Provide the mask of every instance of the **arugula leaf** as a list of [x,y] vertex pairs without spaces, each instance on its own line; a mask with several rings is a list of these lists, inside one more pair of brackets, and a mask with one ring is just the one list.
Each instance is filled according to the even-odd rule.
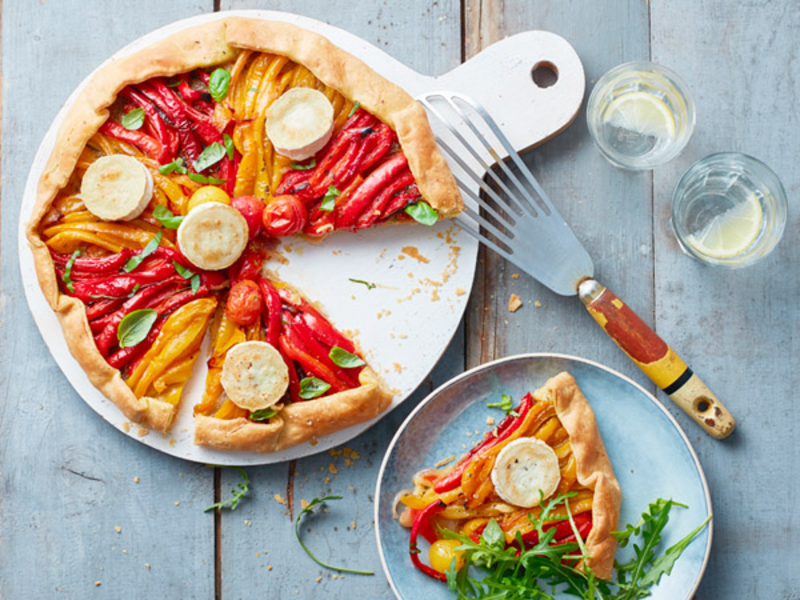
[[232,138],[227,134],[223,134],[223,139],[226,152],[229,160],[234,160],[234,151],[235,147]]
[[323,394],[329,390],[331,386],[327,382],[311,376],[303,378],[300,382],[300,389],[299,396],[304,399],[313,399]]
[[80,256],[82,250],[76,249],[72,254],[66,265],[64,274],[62,280],[66,287],[71,293],[75,292],[74,284],[71,279],[71,274],[72,268],[76,259]]
[[312,159],[310,163],[304,165],[297,163],[290,163],[290,167],[295,170],[308,170],[314,168],[316,165],[316,160]]
[[650,569],[641,580],[641,585],[645,587],[659,583],[661,576],[670,574],[675,563],[689,544],[697,537],[710,521],[713,515],[709,515],[700,525],[678,542],[666,550],[665,553],[654,560]]
[[216,68],[211,74],[209,82],[209,92],[215,101],[219,102],[225,98],[228,92],[231,78],[231,73],[225,69],[221,68]]
[[159,173],[166,175],[175,172],[182,174],[186,174],[188,171],[184,164],[183,158],[179,157],[170,163],[163,165],[159,166]]
[[377,284],[362,280],[357,279],[349,278],[349,281],[360,284],[362,284],[366,286],[368,290],[371,290],[377,287]]
[[139,309],[129,313],[120,321],[117,331],[117,338],[120,348],[132,347],[138,344],[144,340],[150,332],[159,315],[157,311],[153,309]]
[[166,207],[162,205],[157,205],[153,212],[153,216],[157,219],[162,226],[168,229],[177,229],[184,218],[183,216],[176,216]]
[[438,220],[438,214],[424,199],[408,206],[403,211],[419,223],[424,225],[431,226],[435,224]]
[[335,346],[330,350],[329,355],[330,359],[338,366],[345,368],[353,368],[365,365],[365,361],[357,355],[349,352],[338,346]]
[[226,500],[218,502],[205,509],[204,512],[208,512],[217,509],[222,509],[228,506],[231,511],[235,510],[241,499],[249,492],[249,479],[247,473],[240,467],[234,467],[240,474],[243,480],[231,491],[232,497]]
[[266,408],[251,412],[250,419],[254,421],[265,421],[278,414],[278,411],[271,408]]
[[194,162],[193,165],[195,170],[199,173],[212,166],[223,159],[226,155],[226,148],[221,144],[216,141],[205,148]]
[[129,130],[138,130],[143,126],[145,117],[145,112],[143,108],[139,107],[140,108],[135,108],[123,115],[121,122],[123,127]]
[[144,259],[155,251],[159,246],[163,235],[163,231],[159,231],[150,241],[139,254],[130,258],[123,269],[126,272],[130,273],[143,262]]
[[226,183],[226,179],[220,179],[208,176],[209,177],[196,173],[188,173],[187,175],[191,180],[201,184],[205,184],[220,185]]
[[360,102],[358,101],[357,100],[349,112],[347,116],[348,120],[360,107]]
[[317,558],[307,547],[302,540],[300,533],[300,521],[304,515],[312,513],[314,507],[333,500],[341,500],[343,496],[332,495],[321,498],[314,498],[298,515],[295,521],[295,531],[296,537],[301,546],[308,555],[311,558],[318,564],[326,568],[342,572],[365,575],[375,575],[370,571],[359,570],[342,567],[337,567],[326,563]]
[[494,518],[489,521],[480,537],[481,540],[491,547],[503,548],[505,545],[505,534],[495,519]]
[[488,403],[486,406],[489,408],[498,408],[502,410],[507,414],[512,412],[513,407],[513,403],[512,399],[509,395],[503,394],[501,396],[501,401],[499,402]]
[[331,184],[323,198],[322,202],[319,207],[319,210],[329,212],[333,211],[335,207],[335,200],[341,193],[335,186]]

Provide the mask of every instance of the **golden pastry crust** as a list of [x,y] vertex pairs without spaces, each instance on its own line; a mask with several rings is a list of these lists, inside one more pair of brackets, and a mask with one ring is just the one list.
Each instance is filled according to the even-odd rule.
[[392,395],[382,387],[374,373],[366,367],[359,376],[360,387],[317,399],[290,404],[281,410],[278,415],[266,423],[258,423],[242,418],[224,420],[201,415],[196,417],[195,444],[221,450],[236,451],[253,451],[263,453],[276,452],[329,434],[376,417],[391,405]]
[[58,132],[56,143],[37,186],[37,200],[26,230],[39,282],[46,299],[59,318],[68,347],[93,384],[132,420],[143,425],[165,431],[171,426],[177,407],[152,399],[137,399],[123,381],[118,371],[107,364],[95,347],[82,302],[60,293],[50,252],[38,232],[39,224],[50,208],[58,193],[67,183],[87,142],[107,119],[118,92],[128,85],[161,76],[169,76],[230,61],[243,49],[253,49],[285,55],[309,68],[321,81],[360,103],[366,109],[395,129],[423,197],[445,218],[456,215],[463,207],[455,182],[434,140],[423,108],[402,90],[373,71],[358,59],[342,50],[320,35],[287,23],[240,18],[227,18],[184,30],[131,55],[116,59],[98,70],[73,102]]
[[592,529],[586,541],[586,548],[591,557],[588,563],[595,575],[606,580],[611,577],[616,549],[616,541],[610,533],[617,529],[621,496],[621,491],[599,433],[594,412],[570,373],[562,372],[549,380],[533,394],[534,398],[552,402],[559,420],[568,433],[577,465],[577,480],[581,485],[594,490],[592,513]]

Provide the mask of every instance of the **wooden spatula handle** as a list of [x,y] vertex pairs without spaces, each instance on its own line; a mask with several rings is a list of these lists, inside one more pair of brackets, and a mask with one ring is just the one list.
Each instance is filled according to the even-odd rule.
[[578,294],[588,311],[603,329],[645,374],[710,435],[721,440],[734,432],[735,420],[726,408],[704,383],[668,345],[633,311],[612,292],[593,279],[586,279],[579,285]]

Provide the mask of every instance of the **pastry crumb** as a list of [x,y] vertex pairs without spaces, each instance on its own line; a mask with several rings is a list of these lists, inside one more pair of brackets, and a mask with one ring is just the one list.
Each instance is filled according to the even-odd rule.
[[509,312],[516,312],[523,304],[519,295],[512,293],[509,300],[508,304],[508,308]]
[[245,518],[244,523],[245,525],[249,527],[252,525],[251,521],[250,521],[246,519]]
[[456,288],[455,293],[458,296],[463,296],[466,292],[464,289],[459,287],[460,288]]
[[171,438],[169,441],[169,446],[174,448],[176,443],[176,442],[175,438]]
[[301,509],[304,509],[308,507],[309,503],[307,500],[303,499],[301,499],[300,503]]
[[100,586],[102,585],[101,581],[97,580],[99,581],[95,581],[95,586],[99,587]]
[[133,479],[134,483],[138,484],[140,482],[140,478],[137,476],[136,475]]
[[328,468],[329,472],[333,474],[337,474],[338,472],[338,470],[332,461],[330,464],[329,462]]
[[180,502],[179,501],[175,501],[174,504],[175,506],[179,506],[180,504]]
[[451,462],[456,458],[455,455],[451,455],[437,462],[434,466],[435,468],[439,468]]
[[351,524],[352,529],[356,529],[356,525],[357,527],[356,521],[353,521]]
[[486,425],[489,426],[494,426],[495,422],[495,419],[492,417],[490,416],[486,418]]
[[322,580],[322,576],[319,576],[314,580],[318,583],[320,583]]
[[275,494],[274,497],[273,497],[276,502],[280,504],[285,505],[286,503],[285,499],[279,494]]
[[145,563],[144,565],[147,570],[151,570],[151,565],[149,563]]
[[130,431],[130,422],[125,421],[122,425],[123,430],[125,433],[129,433]]
[[541,308],[543,306],[541,302],[538,300],[537,299],[534,303],[534,306],[538,308]]
[[149,434],[149,430],[143,427],[139,427],[137,431],[137,436],[139,437],[143,437]]
[[511,275],[512,279],[519,279],[520,275],[518,273],[514,273]]
[[316,446],[318,444],[318,440],[311,440],[309,443],[312,447]]
[[268,565],[267,569],[268,571],[272,571],[273,569],[272,565]]
[[115,526],[114,528],[117,533],[120,534],[122,530],[120,526]]
[[393,363],[394,370],[399,373],[401,373],[403,369],[402,365],[399,363],[395,363],[397,362]]

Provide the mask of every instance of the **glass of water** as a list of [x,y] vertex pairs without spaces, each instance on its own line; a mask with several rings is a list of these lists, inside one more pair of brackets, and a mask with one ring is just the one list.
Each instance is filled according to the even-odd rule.
[[691,256],[710,265],[734,268],[750,265],[764,257],[773,250],[783,234],[787,220],[788,202],[783,186],[775,173],[761,161],[743,154],[729,152],[709,155],[691,166],[679,182],[673,195],[672,212],[672,226],[682,249]]
[[688,143],[695,125],[695,106],[686,84],[677,74],[667,68],[648,62],[630,62],[618,66],[606,73],[596,84],[590,96],[587,106],[587,121],[590,134],[601,153],[614,165],[621,168],[635,170],[651,169],[676,157]]

